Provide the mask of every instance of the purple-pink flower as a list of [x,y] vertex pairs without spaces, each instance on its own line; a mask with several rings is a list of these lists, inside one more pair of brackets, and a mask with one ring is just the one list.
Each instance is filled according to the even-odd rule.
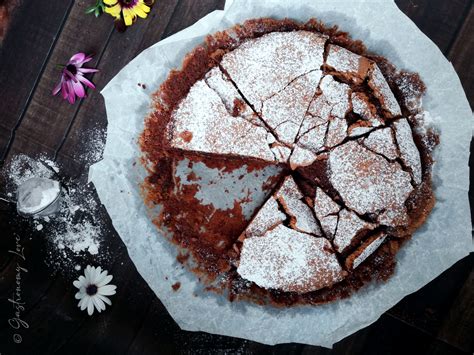
[[92,56],[84,53],[77,53],[71,57],[69,61],[62,69],[62,73],[61,80],[53,90],[52,94],[56,95],[61,92],[63,98],[68,100],[70,104],[74,104],[76,100],[76,96],[80,98],[86,97],[84,85],[95,90],[95,86],[91,81],[84,77],[84,74],[98,72],[98,69],[88,68],[81,67],[86,63],[92,60]]

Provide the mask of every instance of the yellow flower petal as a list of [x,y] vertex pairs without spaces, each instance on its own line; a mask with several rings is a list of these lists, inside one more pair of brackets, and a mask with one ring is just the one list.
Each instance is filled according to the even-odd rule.
[[118,18],[120,17],[121,7],[119,4],[117,4],[112,7],[105,7],[105,12],[116,18]]
[[135,20],[135,15],[132,13],[130,9],[123,9],[123,11],[124,21],[126,26],[131,26],[133,23],[134,18]]
[[147,17],[147,13],[142,10],[141,8],[137,7],[136,7],[132,10],[134,14],[142,18],[146,18]]
[[118,0],[103,0],[103,2],[107,5],[116,5],[118,2]]
[[140,8],[143,12],[148,13],[150,12],[150,7],[145,4],[146,3],[141,2],[137,4],[135,8]]

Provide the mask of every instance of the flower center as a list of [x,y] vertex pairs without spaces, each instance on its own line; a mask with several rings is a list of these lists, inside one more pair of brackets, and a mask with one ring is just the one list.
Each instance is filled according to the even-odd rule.
[[86,289],[86,293],[90,296],[92,296],[96,294],[98,289],[96,285],[92,284],[88,285]]
[[76,75],[77,73],[77,69],[75,65],[71,64],[70,64],[66,66],[66,70],[68,70],[72,75]]
[[138,0],[119,0],[120,3],[122,7],[129,8],[134,7],[136,5],[137,1]]

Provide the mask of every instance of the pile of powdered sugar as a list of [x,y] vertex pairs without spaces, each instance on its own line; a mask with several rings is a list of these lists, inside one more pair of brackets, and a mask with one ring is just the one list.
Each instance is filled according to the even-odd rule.
[[[61,196],[59,212],[49,216],[36,216],[29,220],[25,219],[26,223],[30,222],[34,230],[45,237],[48,249],[46,262],[58,268],[74,269],[79,270],[84,257],[93,257],[94,260],[107,258],[106,249],[103,245],[103,236],[105,232],[105,227],[100,209],[100,205],[92,187],[88,184],[84,184],[64,179],[59,165],[43,155],[34,158],[20,154],[13,157],[9,164],[5,166],[1,174],[4,182],[5,195],[13,200],[20,185],[29,179],[34,177],[49,178],[55,180],[61,179],[63,187]],[[89,150],[82,157],[84,161],[92,163],[100,159],[103,147],[102,132],[96,132]]]

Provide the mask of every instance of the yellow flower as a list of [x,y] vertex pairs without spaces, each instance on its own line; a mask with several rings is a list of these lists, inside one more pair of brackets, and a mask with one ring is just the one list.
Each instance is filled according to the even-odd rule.
[[123,20],[126,26],[131,26],[137,17],[146,18],[150,10],[154,0],[103,0],[106,5],[105,12],[113,16],[116,20],[121,22]]

